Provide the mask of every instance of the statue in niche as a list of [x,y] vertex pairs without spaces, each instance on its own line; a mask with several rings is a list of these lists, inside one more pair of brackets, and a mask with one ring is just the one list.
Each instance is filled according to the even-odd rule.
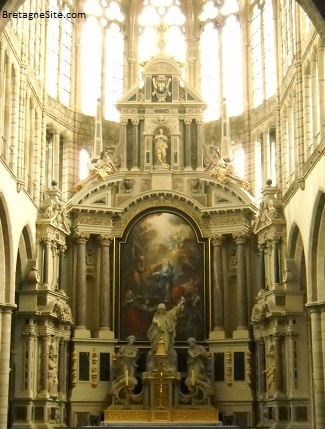
[[159,342],[163,344],[166,357],[164,365],[164,369],[168,371],[176,371],[176,366],[177,356],[173,346],[175,341],[177,320],[178,316],[183,309],[185,299],[183,296],[178,304],[173,308],[167,311],[166,306],[163,302],[159,304],[152,320],[152,323],[148,330],[147,335],[151,343],[151,350],[148,355],[148,370],[158,370],[158,363],[155,357]]
[[133,384],[131,385],[136,385],[137,381],[135,377],[135,371],[137,367],[138,349],[135,344],[136,339],[134,335],[127,336],[127,344],[121,346],[119,350],[116,355],[115,368],[115,382],[119,381],[120,379],[124,379],[126,385]]
[[48,363],[48,387],[49,395],[52,397],[57,397],[58,395],[58,367],[55,355],[54,354],[54,348],[52,344],[51,344],[49,348]]
[[275,358],[274,347],[272,346],[271,345],[269,359],[269,364],[266,370],[265,370],[267,386],[267,393],[269,398],[273,397],[275,392],[275,387],[276,369]]
[[168,140],[167,136],[164,135],[164,132],[162,128],[160,128],[158,134],[154,136],[155,144],[155,168],[160,169],[158,168],[169,169],[169,166],[167,162],[167,158]]
[[103,181],[106,180],[109,175],[117,173],[118,171],[116,168],[107,151],[103,150],[100,154],[100,158],[95,164],[90,166],[89,170],[89,174],[86,179],[80,181],[75,185],[74,189],[77,191],[81,190],[85,186],[96,178]]
[[190,337],[187,341],[189,345],[187,361],[188,367],[188,377],[187,384],[195,385],[197,381],[205,382],[210,383],[210,379],[208,374],[210,366],[210,357],[208,353],[204,347],[197,344],[195,337]]
[[248,182],[236,175],[234,168],[231,164],[225,162],[221,157],[219,148],[216,146],[210,145],[210,161],[205,170],[209,174],[213,177],[219,179],[221,183],[233,182],[238,184],[243,189],[247,190],[251,187]]

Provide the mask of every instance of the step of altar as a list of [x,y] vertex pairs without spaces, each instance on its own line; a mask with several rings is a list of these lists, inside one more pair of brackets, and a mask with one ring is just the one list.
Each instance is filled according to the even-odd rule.
[[[139,423],[133,422],[101,422],[100,427],[104,427],[114,429],[128,429],[132,427],[140,428],[149,428],[147,429],[156,428],[162,428],[162,427],[170,429],[179,429],[183,427],[189,428],[200,429],[210,429],[214,428],[221,429],[240,429],[239,426],[231,425],[223,425],[222,422],[215,422],[207,423],[205,422],[201,424],[196,421],[192,422],[188,421],[189,422],[143,422]],[[93,426],[85,426],[81,429],[89,429],[93,428]]]

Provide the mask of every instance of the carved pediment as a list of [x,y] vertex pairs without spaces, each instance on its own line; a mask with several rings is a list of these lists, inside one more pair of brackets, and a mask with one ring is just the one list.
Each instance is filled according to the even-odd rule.
[[185,113],[192,117],[195,116],[201,117],[206,104],[200,93],[195,90],[192,86],[182,80],[182,70],[180,64],[171,58],[163,55],[158,55],[160,56],[152,59],[143,67],[142,74],[142,80],[132,86],[117,102],[117,108],[121,111],[122,116],[130,118],[135,117],[139,114],[138,108],[142,108],[148,103],[153,104],[165,105],[165,103],[171,103],[174,105],[183,105],[188,108]]

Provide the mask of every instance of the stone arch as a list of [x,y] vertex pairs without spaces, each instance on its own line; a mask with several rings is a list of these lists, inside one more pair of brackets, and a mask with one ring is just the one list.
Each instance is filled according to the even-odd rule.
[[325,301],[325,275],[324,271],[325,257],[325,248],[324,244],[325,240],[325,193],[323,189],[320,189],[316,198],[312,216],[311,227],[312,234],[310,244],[310,248],[308,249],[309,259],[311,262],[311,267],[309,279],[309,283],[311,286],[311,293],[309,297],[311,301]]
[[6,202],[4,196],[0,192],[0,234],[3,238],[0,242],[0,253],[2,256],[0,259],[0,283],[2,286],[0,289],[0,302],[7,302],[7,303],[11,302],[12,291],[11,291],[12,259],[12,237],[8,210]]
[[33,242],[31,230],[28,224],[24,226],[24,227],[21,233],[18,245],[17,257],[16,262],[16,290],[20,288],[21,283],[28,274],[31,267],[31,262],[30,262],[33,257]]
[[288,247],[288,254],[287,267],[292,273],[295,287],[299,290],[306,292],[306,253],[305,251],[301,233],[298,226],[294,223],[291,229],[289,234]]

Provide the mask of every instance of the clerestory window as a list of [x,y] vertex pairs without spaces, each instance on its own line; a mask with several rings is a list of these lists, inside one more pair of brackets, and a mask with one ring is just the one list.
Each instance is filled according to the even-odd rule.
[[119,114],[116,108],[116,103],[123,93],[124,71],[124,44],[123,23],[125,18],[120,5],[118,1],[94,0],[86,0],[84,8],[87,18],[83,26],[82,35],[82,112],[94,116],[96,112],[97,100],[100,99],[103,107],[103,115],[106,120],[119,121]]
[[227,107],[230,116],[238,115],[242,113],[243,109],[243,82],[242,75],[243,63],[242,59],[243,55],[242,48],[242,33],[239,20],[239,6],[237,0],[220,0],[216,2],[210,1],[206,1],[198,18],[202,23],[202,28],[200,40],[200,56],[201,92],[207,103],[208,107],[205,116],[205,120],[217,120],[220,116],[223,99],[227,99]]

